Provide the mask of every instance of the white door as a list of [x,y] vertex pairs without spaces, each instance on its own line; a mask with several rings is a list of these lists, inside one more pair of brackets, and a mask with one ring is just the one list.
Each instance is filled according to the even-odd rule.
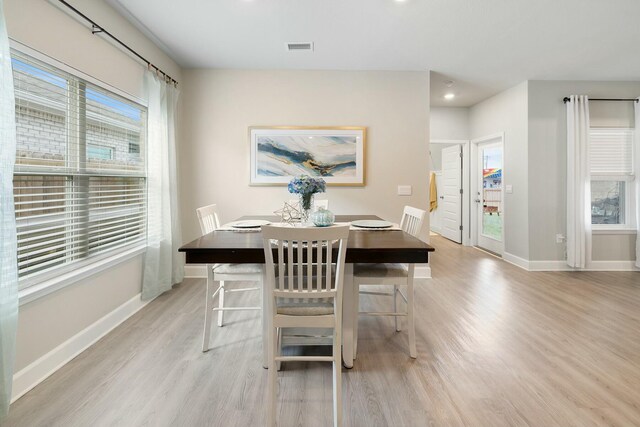
[[438,207],[440,211],[441,235],[455,242],[462,243],[462,145],[456,145],[442,149],[442,192],[439,196]]
[[504,219],[503,208],[503,147],[501,142],[489,142],[478,144],[477,188],[475,201],[477,214],[477,246],[502,256],[503,248],[503,223]]

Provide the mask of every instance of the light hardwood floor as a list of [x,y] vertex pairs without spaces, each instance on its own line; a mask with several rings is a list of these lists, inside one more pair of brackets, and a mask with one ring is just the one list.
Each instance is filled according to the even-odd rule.
[[[406,332],[396,333],[389,318],[361,318],[358,357],[352,370],[343,370],[344,412],[346,426],[640,426],[640,273],[530,273],[474,249],[461,247],[436,236],[431,239],[437,250],[432,259],[433,278],[416,286],[418,360],[411,360],[407,353]],[[262,367],[259,313],[230,313],[225,328],[213,327],[212,350],[205,354],[200,351],[204,301],[204,281],[191,279],[159,298],[11,406],[10,416],[3,426],[255,426],[264,425],[266,372]],[[318,363],[288,363],[280,374],[279,419],[283,426],[325,426],[331,423],[331,364]],[[381,302],[365,297],[363,304],[379,308]],[[257,295],[240,297],[257,299]]]

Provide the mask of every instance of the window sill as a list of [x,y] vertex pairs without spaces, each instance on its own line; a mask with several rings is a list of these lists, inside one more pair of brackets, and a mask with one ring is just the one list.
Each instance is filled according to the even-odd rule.
[[101,259],[77,269],[60,275],[56,277],[46,280],[19,291],[19,305],[22,306],[61,289],[116,265],[129,260],[145,252],[146,246],[142,245],[118,253],[107,258]]
[[636,229],[623,228],[617,229],[611,228],[613,229],[592,229],[592,234],[595,235],[632,235],[637,234],[637,233]]

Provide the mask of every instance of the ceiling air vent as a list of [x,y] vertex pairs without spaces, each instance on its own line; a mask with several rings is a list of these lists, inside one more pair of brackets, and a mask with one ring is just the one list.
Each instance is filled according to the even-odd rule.
[[313,42],[288,42],[287,44],[286,42],[287,51],[313,51],[314,49]]

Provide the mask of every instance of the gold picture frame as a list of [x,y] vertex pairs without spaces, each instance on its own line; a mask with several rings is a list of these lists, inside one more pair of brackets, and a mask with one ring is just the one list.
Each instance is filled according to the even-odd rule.
[[366,150],[367,128],[358,126],[253,126],[249,128],[250,156],[250,186],[278,186],[287,185],[291,178],[303,174],[323,178],[329,186],[364,186],[366,182]]

